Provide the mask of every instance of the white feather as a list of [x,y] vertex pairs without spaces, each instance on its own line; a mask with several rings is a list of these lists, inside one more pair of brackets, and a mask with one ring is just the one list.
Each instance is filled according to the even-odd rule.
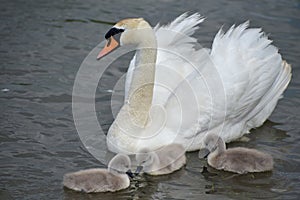
[[[161,105],[165,110],[167,117],[165,125],[159,134],[144,143],[138,143],[142,147],[152,147],[175,142],[182,144],[188,151],[195,150],[203,147],[204,133],[218,133],[226,143],[240,137],[251,129],[261,125],[271,114],[283,92],[286,88],[291,78],[291,66],[283,61],[277,49],[262,31],[258,28],[248,28],[248,21],[238,26],[233,25],[226,33],[221,28],[214,38],[211,50],[203,48],[195,48],[197,44],[197,39],[191,36],[205,18],[196,13],[189,16],[185,13],[166,26],[157,25],[154,29],[158,44],[153,100],[152,105]],[[135,65],[135,56],[131,62],[128,70],[125,88],[125,100],[127,97]]]

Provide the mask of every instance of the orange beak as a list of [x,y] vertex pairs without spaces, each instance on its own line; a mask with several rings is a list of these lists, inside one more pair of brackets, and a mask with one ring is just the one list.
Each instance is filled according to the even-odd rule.
[[106,45],[105,46],[100,52],[97,57],[98,60],[106,55],[111,52],[119,46],[119,43],[111,36],[107,41]]

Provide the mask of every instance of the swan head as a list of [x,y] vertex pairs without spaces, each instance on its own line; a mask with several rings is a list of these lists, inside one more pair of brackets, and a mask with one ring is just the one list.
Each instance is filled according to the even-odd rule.
[[154,43],[152,42],[155,41],[155,37],[153,29],[151,27],[148,22],[147,22],[142,18],[128,18],[130,19],[125,19],[120,21],[113,26],[105,35],[105,40],[106,38],[107,42],[105,46],[100,52],[97,57],[97,59],[100,59],[120,46],[122,46],[130,44],[138,46],[150,47],[148,46]]

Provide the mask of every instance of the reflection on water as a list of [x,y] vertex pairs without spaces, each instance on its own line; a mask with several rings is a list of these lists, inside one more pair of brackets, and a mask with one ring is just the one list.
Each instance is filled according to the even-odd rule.
[[[300,32],[299,1],[260,1],[253,4],[253,1],[175,1],[161,0],[123,1],[105,0],[98,2],[90,0],[84,1],[21,1],[7,1],[1,1],[0,24],[0,57],[1,61],[0,84],[0,100],[1,108],[0,123],[1,127],[0,142],[1,161],[0,180],[0,199],[175,199],[252,199],[256,198],[281,199],[297,199],[300,195],[299,120],[300,116],[299,39]],[[154,25],[158,22],[166,23],[185,11],[196,11],[208,17],[196,34],[203,46],[210,47],[213,36],[221,25],[229,26],[250,19],[252,27],[262,27],[268,33],[283,56],[293,67],[293,79],[285,95],[268,121],[261,127],[251,131],[249,142],[237,142],[227,145],[231,147],[240,146],[257,149],[271,153],[275,161],[275,168],[273,172],[254,174],[238,175],[213,169],[207,166],[206,161],[197,159],[197,153],[187,153],[188,162],[185,168],[173,174],[159,177],[143,176],[134,180],[128,189],[116,193],[94,194],[84,194],[61,188],[62,177],[64,173],[94,167],[105,167],[89,154],[80,141],[74,125],[71,104],[73,83],[80,64],[88,53],[102,40],[105,33],[115,21],[128,17],[144,17]],[[96,96],[96,106],[101,127],[107,131],[113,119],[110,108],[111,91],[124,73],[132,55],[128,55],[124,59],[116,61],[101,78]],[[113,94],[122,97],[122,91]]]

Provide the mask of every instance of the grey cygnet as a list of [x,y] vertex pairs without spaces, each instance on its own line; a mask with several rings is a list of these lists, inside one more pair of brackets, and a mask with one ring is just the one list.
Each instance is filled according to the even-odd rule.
[[108,165],[108,169],[98,168],[83,170],[77,172],[64,174],[63,185],[68,188],[76,191],[80,191],[88,193],[97,192],[113,192],[127,188],[130,184],[130,180],[128,176],[132,176],[131,169],[130,171],[131,163],[130,158],[126,155],[122,154],[118,154],[112,158]]
[[138,166],[137,170],[138,172],[142,170],[146,173],[152,175],[162,175],[171,173],[183,167],[186,163],[185,150],[182,145],[178,144],[169,144],[171,145],[166,145],[155,151],[151,151],[145,148],[146,149],[141,149],[137,155],[136,153],[136,159]]
[[[208,151],[208,163],[210,166],[219,170],[223,170],[241,174],[244,174],[250,172],[260,172],[269,171],[273,169],[273,159],[271,155],[267,154],[254,149],[244,148],[240,147],[227,149],[224,141],[219,136],[214,134],[210,134],[205,138],[204,143],[205,147]],[[203,150],[200,150],[199,155],[200,158],[204,157],[203,152]]]

